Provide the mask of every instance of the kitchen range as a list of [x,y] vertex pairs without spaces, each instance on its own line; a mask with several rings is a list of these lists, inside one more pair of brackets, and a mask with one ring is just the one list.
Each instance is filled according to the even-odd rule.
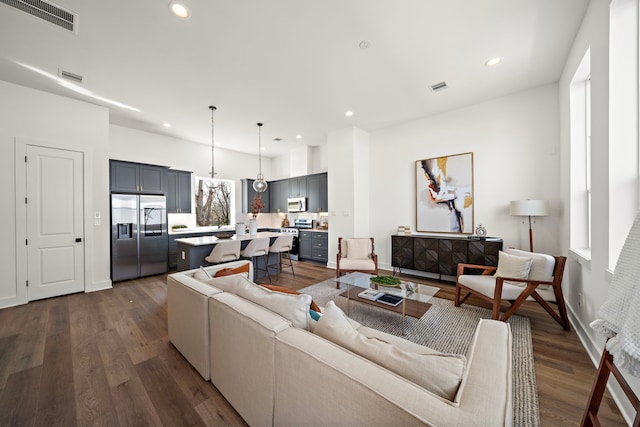
[[299,229],[312,229],[314,225],[314,221],[311,219],[307,219],[299,218],[294,221],[294,227],[282,227],[279,232],[283,233],[293,235],[293,247],[291,251],[290,250],[291,259],[298,260],[299,256]]

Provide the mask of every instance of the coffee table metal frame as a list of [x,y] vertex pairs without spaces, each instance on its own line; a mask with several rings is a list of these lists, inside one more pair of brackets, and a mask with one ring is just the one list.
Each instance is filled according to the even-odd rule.
[[344,284],[347,288],[347,314],[349,314],[350,299],[350,288],[353,286],[364,289],[375,289],[381,292],[402,298],[402,334],[404,337],[405,329],[405,318],[406,312],[405,305],[407,299],[427,303],[439,290],[439,288],[427,285],[403,281],[402,280],[400,286],[386,286],[374,284],[369,280],[375,275],[358,272],[352,272],[334,279],[339,283]]

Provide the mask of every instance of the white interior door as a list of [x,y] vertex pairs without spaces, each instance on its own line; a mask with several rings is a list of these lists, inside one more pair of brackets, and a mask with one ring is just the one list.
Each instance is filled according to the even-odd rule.
[[28,301],[84,291],[84,234],[83,211],[83,153],[71,151],[27,145],[27,258]]

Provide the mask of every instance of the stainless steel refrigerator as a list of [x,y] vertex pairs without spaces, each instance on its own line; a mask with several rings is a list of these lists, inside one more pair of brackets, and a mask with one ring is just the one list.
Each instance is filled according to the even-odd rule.
[[111,194],[111,259],[112,281],[119,281],[163,273],[167,272],[168,250],[168,238],[166,216],[166,201],[165,196],[145,195]]

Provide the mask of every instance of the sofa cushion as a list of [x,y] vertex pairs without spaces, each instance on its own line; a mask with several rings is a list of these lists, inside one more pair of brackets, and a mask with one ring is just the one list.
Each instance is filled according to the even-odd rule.
[[193,277],[195,279],[204,281],[208,279],[213,278],[205,268],[201,266],[199,269],[194,272]]
[[[272,291],[285,293],[287,294],[300,295],[300,292],[281,286],[260,284],[260,286],[272,290]],[[316,312],[316,314],[321,312],[321,310],[319,306],[312,300],[310,306],[310,310],[312,310]]]
[[248,278],[249,274],[249,264],[245,264],[234,268],[223,268],[215,272],[214,277],[219,277],[237,274],[245,273],[247,278]]
[[[527,279],[530,271],[533,260],[533,257],[525,257],[509,254],[499,250],[499,257],[497,269],[493,277],[517,278],[520,279]],[[527,284],[520,282],[507,282],[513,285],[524,287]]]
[[310,295],[304,294],[295,295],[272,291],[243,278],[242,282],[234,289],[237,295],[273,311],[291,322],[293,326],[307,330],[309,329],[309,312],[310,304],[312,299]]
[[222,291],[226,292],[237,293],[237,288],[241,285],[248,280],[243,272],[242,274],[237,274],[212,278],[204,281],[206,283]]
[[376,337],[369,338],[355,330],[344,313],[333,301],[329,301],[315,329],[314,333],[363,357],[407,379],[437,395],[448,400],[453,401],[462,380],[466,363],[466,357],[458,355],[438,353],[426,348],[422,351],[416,347],[414,351],[403,351],[395,345],[381,340]]

